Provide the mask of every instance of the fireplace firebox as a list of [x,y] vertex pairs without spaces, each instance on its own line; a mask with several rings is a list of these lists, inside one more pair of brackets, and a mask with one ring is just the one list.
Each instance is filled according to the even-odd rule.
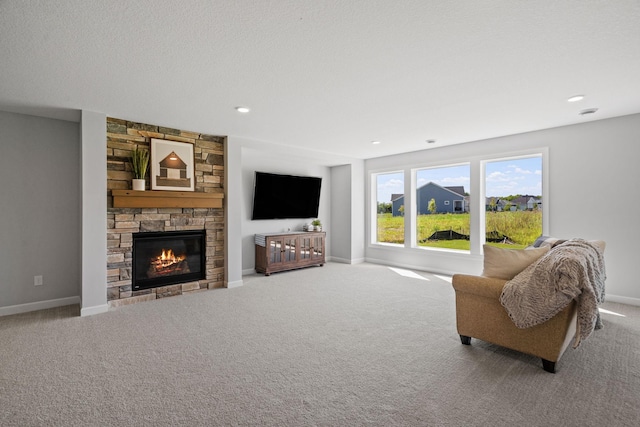
[[206,233],[203,229],[194,231],[178,231],[133,233],[132,286],[133,291],[143,290],[156,287],[205,279],[206,275],[205,265],[206,261]]

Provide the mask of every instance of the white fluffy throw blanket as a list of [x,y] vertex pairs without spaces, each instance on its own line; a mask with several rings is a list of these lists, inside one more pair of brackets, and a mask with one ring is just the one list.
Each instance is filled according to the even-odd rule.
[[572,239],[554,248],[504,285],[500,300],[517,328],[528,328],[542,323],[553,317],[570,303],[573,299],[577,300],[578,324],[573,348],[579,347],[581,341],[587,338],[593,330],[602,327],[597,306],[604,301],[605,282],[606,276],[603,254],[592,244],[582,239]]

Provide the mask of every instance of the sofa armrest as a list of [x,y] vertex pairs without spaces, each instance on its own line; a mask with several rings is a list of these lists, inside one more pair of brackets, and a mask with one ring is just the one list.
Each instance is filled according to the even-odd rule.
[[456,292],[462,292],[476,295],[488,298],[499,300],[504,285],[508,280],[480,276],[459,274],[455,274],[452,278],[452,284]]

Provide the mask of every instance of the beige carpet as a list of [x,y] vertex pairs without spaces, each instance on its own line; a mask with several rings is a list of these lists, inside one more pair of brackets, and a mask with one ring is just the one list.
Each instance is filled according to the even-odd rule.
[[365,264],[352,266],[330,263],[321,267],[271,275],[245,277],[245,287],[223,289],[129,306],[87,318],[79,318],[76,306],[0,318],[0,426],[166,426],[170,425],[413,426],[640,426],[640,308],[610,303],[603,304],[605,328],[596,332],[577,350],[569,349],[558,364],[556,375],[544,372],[538,359],[475,340],[463,347],[455,330],[454,293],[449,283],[425,272],[409,278],[383,266]]

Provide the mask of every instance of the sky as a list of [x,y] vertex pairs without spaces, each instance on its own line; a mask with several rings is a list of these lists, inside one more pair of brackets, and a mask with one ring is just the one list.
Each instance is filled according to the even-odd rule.
[[[486,193],[487,197],[501,197],[518,194],[542,195],[542,157],[532,157],[534,158],[512,159],[503,161],[487,162],[485,167]],[[463,186],[466,193],[470,191],[470,178],[469,165],[418,170],[416,175],[418,188],[430,181],[442,186]],[[392,194],[402,194],[404,190],[404,175],[402,171],[397,173],[383,174],[378,175],[378,202],[390,202]]]

